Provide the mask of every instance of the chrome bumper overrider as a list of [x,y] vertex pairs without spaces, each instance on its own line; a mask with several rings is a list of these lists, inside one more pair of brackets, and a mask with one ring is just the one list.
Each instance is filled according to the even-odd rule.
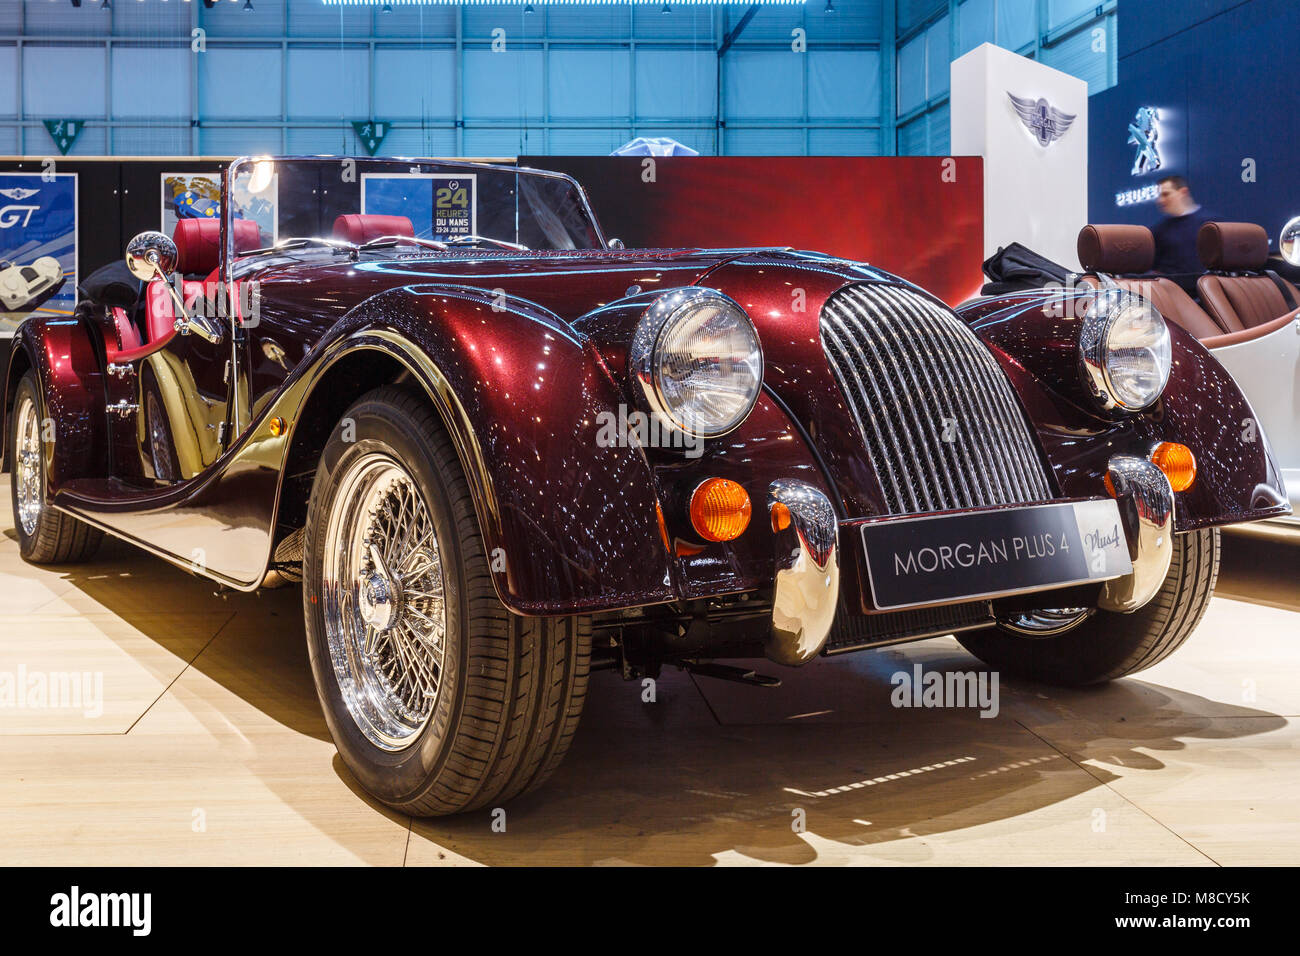
[[[771,661],[788,666],[800,666],[817,656],[825,645],[834,620],[839,594],[838,520],[827,496],[806,482],[791,479],[772,482],[768,494],[768,518],[779,503],[789,510],[789,524],[775,534],[776,570],[771,626],[765,640],[765,654]],[[1108,474],[1118,504],[1133,569],[1128,575],[1105,581],[1097,604],[1102,610],[1131,613],[1144,606],[1158,593],[1168,573],[1173,553],[1174,496],[1166,475],[1149,460],[1130,456],[1115,456],[1109,461]]]
[[773,482],[768,491],[768,515],[779,504],[788,509],[790,520],[787,527],[775,533],[776,573],[771,627],[765,641],[765,654],[771,661],[788,666],[804,664],[818,655],[826,642],[834,619],[839,593],[838,521],[830,501],[821,491],[802,481],[786,479]]
[[1107,581],[1103,587],[1098,603],[1100,609],[1119,612],[1133,612],[1147,604],[1160,589],[1168,573],[1173,551],[1174,498],[1169,480],[1156,465],[1145,459],[1129,456],[1113,456],[1109,462],[1108,473],[1121,514],[1133,569],[1129,575]]

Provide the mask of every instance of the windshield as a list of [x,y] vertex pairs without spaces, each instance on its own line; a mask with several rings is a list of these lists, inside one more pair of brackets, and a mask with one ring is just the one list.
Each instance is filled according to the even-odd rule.
[[[478,164],[324,157],[299,159],[240,159],[228,169],[224,209],[228,250],[241,254],[298,239],[330,239],[347,241],[395,234],[459,246],[498,248],[502,242],[543,250],[604,248],[604,241],[581,189],[568,177],[544,172]],[[340,217],[359,216],[384,218],[340,223]]]

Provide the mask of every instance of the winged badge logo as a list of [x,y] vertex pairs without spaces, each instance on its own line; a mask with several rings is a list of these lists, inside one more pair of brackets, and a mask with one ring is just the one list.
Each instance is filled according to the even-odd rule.
[[1036,137],[1041,146],[1046,147],[1063,136],[1071,126],[1078,114],[1068,114],[1049,104],[1045,98],[1032,99],[1019,97],[1008,92],[1012,104],[1024,124]]
[[39,190],[35,189],[28,189],[19,187],[8,189],[0,189],[0,195],[15,201],[21,201],[37,194]]

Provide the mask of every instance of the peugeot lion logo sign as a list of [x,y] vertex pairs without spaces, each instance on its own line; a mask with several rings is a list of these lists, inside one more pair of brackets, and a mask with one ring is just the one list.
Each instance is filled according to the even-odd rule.
[[1159,138],[1159,111],[1156,107],[1145,106],[1139,108],[1133,120],[1128,125],[1129,136],[1127,143],[1138,147],[1131,173],[1136,176],[1155,171],[1161,167],[1162,161],[1156,145]]
[[1063,136],[1071,126],[1077,114],[1068,114],[1049,104],[1045,98],[1032,99],[1018,97],[1008,91],[1012,104],[1024,124],[1035,136],[1042,147],[1046,147]]

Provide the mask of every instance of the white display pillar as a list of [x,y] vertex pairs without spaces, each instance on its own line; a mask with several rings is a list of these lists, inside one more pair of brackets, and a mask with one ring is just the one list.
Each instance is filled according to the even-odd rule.
[[[1076,250],[1077,233],[1087,223],[1088,83],[987,42],[951,63],[951,149],[954,156],[978,155],[984,158],[984,257],[1015,240],[1072,270],[1079,268]],[[1011,97],[1022,100],[1022,110],[1033,111],[1027,124]],[[1062,132],[1060,127],[1067,122],[1062,114],[1075,117]]]

